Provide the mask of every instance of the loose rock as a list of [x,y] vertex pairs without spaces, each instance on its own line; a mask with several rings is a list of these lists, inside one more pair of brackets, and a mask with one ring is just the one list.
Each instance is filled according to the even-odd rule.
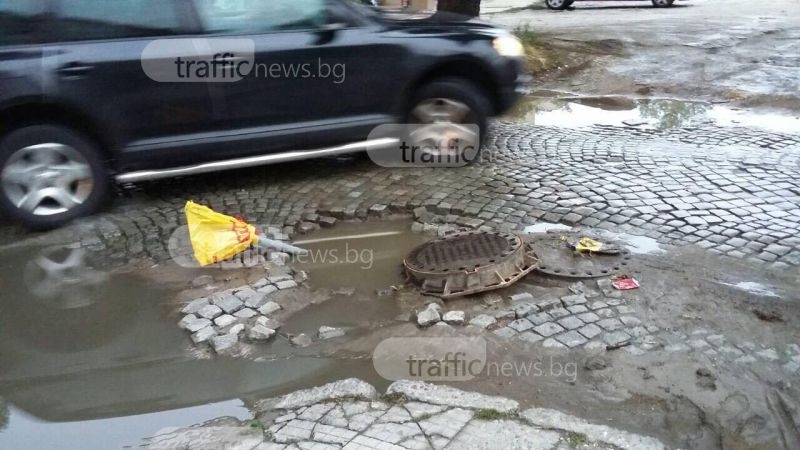
[[432,325],[440,321],[441,319],[441,307],[435,303],[431,303],[427,305],[426,309],[422,311],[417,313],[417,322],[419,326],[424,327]]
[[345,330],[340,328],[336,328],[325,326],[319,327],[318,337],[323,340],[332,339],[338,337],[345,336]]
[[258,312],[263,315],[268,315],[280,310],[281,306],[277,303],[273,301],[269,301],[271,302],[268,302],[258,309]]
[[191,335],[191,340],[196,344],[208,341],[212,337],[216,335],[214,328],[210,326],[210,321],[208,321],[209,326],[203,328]]
[[237,319],[230,315],[226,314],[220,316],[215,319],[214,320],[215,325],[221,328],[224,328],[237,322]]
[[305,334],[300,334],[290,338],[290,343],[295,346],[302,348],[310,346],[313,343],[310,337]]
[[464,311],[449,311],[445,313],[442,319],[447,323],[453,325],[463,325],[466,321],[466,315]]
[[211,339],[211,345],[216,353],[221,353],[226,352],[231,350],[235,347],[238,342],[238,335],[234,334],[227,334],[223,335],[215,336]]
[[267,340],[271,338],[276,334],[275,330],[268,328],[262,325],[257,324],[250,329],[248,334],[248,338],[253,341],[263,341]]
[[223,314],[222,309],[215,305],[208,305],[198,310],[197,315],[203,318],[211,320]]
[[202,308],[210,304],[208,298],[199,298],[192,301],[185,306],[181,311],[182,313],[187,314],[194,314],[198,312]]

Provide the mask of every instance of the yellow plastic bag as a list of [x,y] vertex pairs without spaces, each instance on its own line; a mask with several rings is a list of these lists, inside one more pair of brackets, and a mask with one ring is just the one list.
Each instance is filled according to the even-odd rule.
[[185,207],[185,212],[187,220],[190,238],[195,256],[201,266],[207,266],[230,258],[246,250],[252,245],[257,245],[258,239],[255,227],[240,219],[218,213],[205,206],[188,201]]
[[587,237],[583,237],[576,245],[575,248],[579,253],[595,252],[599,252],[603,247],[603,243],[600,242]]

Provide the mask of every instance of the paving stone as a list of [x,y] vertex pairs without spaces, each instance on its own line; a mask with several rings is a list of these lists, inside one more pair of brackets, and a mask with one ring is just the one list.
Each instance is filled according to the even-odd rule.
[[181,311],[182,313],[187,314],[194,314],[204,307],[210,304],[208,298],[198,298],[188,303]]
[[592,339],[602,333],[602,329],[594,324],[588,324],[578,329],[578,332],[587,338]]
[[232,314],[240,309],[244,307],[244,302],[232,294],[222,293],[211,295],[211,302],[218,307],[227,314]]
[[278,311],[282,309],[280,305],[276,302],[270,301],[261,306],[257,311],[261,314],[267,316]]
[[318,337],[322,340],[326,340],[335,338],[340,337],[345,335],[345,330],[341,328],[337,328],[326,326],[321,326],[318,331]]
[[525,342],[532,343],[536,343],[542,341],[544,338],[536,333],[529,331],[517,334],[517,338]]
[[556,308],[552,309],[548,312],[552,317],[557,319],[560,318],[565,317],[570,315],[569,311],[563,308]]
[[574,316],[570,316],[561,319],[556,322],[560,325],[569,330],[573,330],[583,326],[585,324],[581,320]]
[[210,321],[208,321],[209,325],[198,330],[191,335],[191,339],[195,344],[199,344],[207,341],[216,335],[216,332],[212,326],[210,326]]
[[630,316],[622,316],[618,319],[627,327],[633,327],[641,325],[643,323],[638,318]]
[[592,312],[587,312],[582,314],[578,314],[576,317],[585,323],[592,323],[596,322],[600,320],[600,317],[596,314]]
[[605,330],[610,331],[614,331],[623,328],[623,323],[619,320],[615,318],[608,319],[604,319],[595,323]]
[[575,330],[572,330],[555,336],[554,338],[566,346],[571,348],[579,346],[584,344],[589,341]]
[[237,323],[237,319],[230,315],[226,314],[218,317],[214,319],[214,323],[217,327],[224,328],[235,323]]
[[238,335],[230,334],[225,334],[212,337],[210,341],[212,347],[216,353],[224,353],[230,351],[237,345],[238,341]]
[[568,348],[565,345],[553,338],[547,338],[541,344],[543,348],[560,349],[564,349]]
[[250,308],[244,308],[240,310],[233,314],[234,317],[241,319],[248,319],[254,317],[258,315],[258,312]]
[[563,301],[564,306],[568,307],[577,305],[586,304],[588,299],[582,294],[573,295],[561,297],[562,303]]
[[472,318],[469,322],[470,325],[475,326],[481,329],[485,329],[496,322],[496,319],[492,316],[486,314],[482,314]]
[[527,319],[535,325],[540,325],[553,320],[553,319],[546,311],[541,313],[533,314],[528,316]]
[[533,323],[527,319],[519,319],[509,323],[507,327],[511,328],[517,332],[523,332],[528,330],[534,327]]
[[620,346],[630,341],[632,336],[622,331],[615,331],[617,332],[608,333],[604,335],[603,340],[607,345],[607,346],[612,348]]
[[493,334],[504,339],[508,339],[516,335],[517,331],[514,329],[510,327],[503,327],[493,331]]
[[447,323],[453,325],[462,325],[466,323],[466,315],[464,311],[449,311],[442,316],[442,320]]
[[198,316],[207,319],[212,320],[219,316],[223,314],[223,310],[219,307],[215,305],[208,305],[201,308],[197,313]]
[[426,327],[434,324],[441,321],[441,313],[442,311],[441,306],[435,303],[429,303],[425,309],[417,313],[417,324],[422,327]]
[[532,304],[528,303],[518,303],[511,308],[515,313],[515,317],[519,319],[524,318],[538,311],[538,307]]
[[[391,384],[387,390],[387,394],[403,394],[406,399],[438,405],[450,406],[454,408],[442,414],[452,418],[458,423],[465,418],[464,423],[472,418],[472,412],[461,410],[461,408],[492,409],[501,413],[510,413],[518,410],[519,406],[518,402],[504,398],[463,391],[446,385],[435,385],[419,381],[400,380]],[[436,433],[445,436],[443,433]]]
[[552,322],[548,322],[537,326],[533,328],[536,333],[544,337],[549,337],[557,333],[564,331],[564,328],[557,324]]

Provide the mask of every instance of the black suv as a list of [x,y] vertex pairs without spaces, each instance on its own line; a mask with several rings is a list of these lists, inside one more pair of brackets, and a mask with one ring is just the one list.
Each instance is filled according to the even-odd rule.
[[350,0],[0,0],[0,205],[7,215],[34,228],[53,227],[96,210],[112,192],[113,182],[124,183],[361,151],[397,143],[385,138],[371,139],[371,132],[381,124],[406,122],[446,124],[475,124],[481,138],[485,134],[487,118],[502,113],[514,103],[525,77],[520,73],[522,46],[510,33],[478,21],[444,13],[430,15],[385,13]]

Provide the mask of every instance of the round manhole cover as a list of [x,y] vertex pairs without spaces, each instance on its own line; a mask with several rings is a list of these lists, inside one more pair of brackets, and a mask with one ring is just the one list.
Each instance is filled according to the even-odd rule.
[[585,278],[602,277],[628,270],[631,257],[628,250],[621,248],[618,253],[612,255],[595,253],[591,254],[579,253],[569,246],[569,242],[577,241],[581,237],[562,233],[530,236],[530,246],[539,258],[539,263],[536,270],[545,274],[564,277]]
[[496,232],[479,232],[475,231],[455,234],[426,243],[416,248],[406,257],[404,264],[407,275],[414,281],[421,285],[424,292],[446,298],[466,295],[507,286],[528,273],[536,266],[536,256],[520,237],[510,233]]

